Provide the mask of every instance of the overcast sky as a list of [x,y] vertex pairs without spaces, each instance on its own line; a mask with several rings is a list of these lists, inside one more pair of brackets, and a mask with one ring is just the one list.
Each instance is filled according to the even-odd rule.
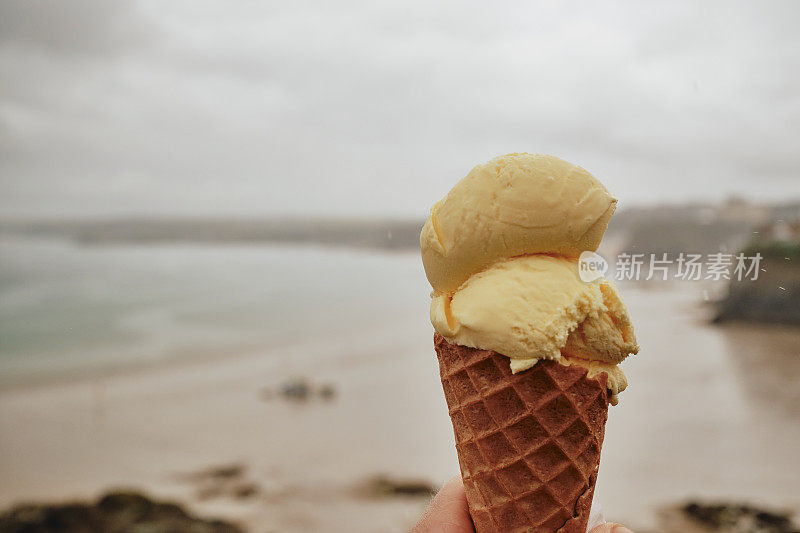
[[474,8],[463,2],[396,1],[333,2],[119,1],[1,0],[0,5],[0,215],[82,215],[163,214],[265,215],[294,214],[420,216],[476,163],[512,151],[553,153],[584,167],[601,179],[625,206],[694,199],[722,199],[734,193],[758,200],[800,199],[800,2],[484,2]]

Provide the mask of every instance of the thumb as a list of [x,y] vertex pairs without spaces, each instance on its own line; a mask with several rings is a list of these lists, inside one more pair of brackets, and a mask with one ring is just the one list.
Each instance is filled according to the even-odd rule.
[[461,477],[457,476],[446,484],[434,498],[425,514],[412,531],[412,533],[474,533],[474,528],[469,514],[467,501]]
[[613,523],[604,523],[592,529],[589,533],[634,533],[629,529],[622,525]]

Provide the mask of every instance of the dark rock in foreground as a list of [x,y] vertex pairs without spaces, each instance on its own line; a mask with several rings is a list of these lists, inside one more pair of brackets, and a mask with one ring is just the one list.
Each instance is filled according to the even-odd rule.
[[761,533],[797,533],[788,515],[765,510],[746,505],[724,504],[710,504],[688,503],[682,509],[684,513],[695,521],[716,530]]
[[760,508],[754,505],[725,502],[707,502],[689,501],[684,504],[663,510],[661,514],[662,522],[659,531],[663,533],[702,533],[709,532],[732,533],[800,533],[800,529],[792,522],[790,513]]
[[140,494],[132,492],[110,492],[94,503],[69,503],[56,505],[40,504],[30,504],[20,505],[0,514],[0,533],[47,533],[52,532],[75,533],[144,533],[148,532],[171,533],[239,533],[243,530],[236,525],[218,520],[209,520],[191,516],[180,506],[174,503],[153,501]]

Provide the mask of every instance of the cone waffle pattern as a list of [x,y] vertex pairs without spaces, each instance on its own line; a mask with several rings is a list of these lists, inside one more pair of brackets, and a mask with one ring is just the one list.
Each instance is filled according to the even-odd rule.
[[478,533],[489,532],[585,533],[598,469],[609,400],[605,373],[589,379],[586,369],[579,366],[567,366],[551,361],[541,361],[530,369],[516,374],[511,373],[508,358],[495,352],[450,344],[437,333],[434,340],[439,359],[441,380],[454,429],[457,451],[471,516]]

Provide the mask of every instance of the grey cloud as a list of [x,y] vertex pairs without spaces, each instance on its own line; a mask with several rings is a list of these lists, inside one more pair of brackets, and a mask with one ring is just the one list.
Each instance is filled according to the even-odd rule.
[[0,213],[23,211],[242,213],[284,212],[419,215],[474,164],[503,152],[526,150],[557,153],[592,170],[628,205],[662,199],[719,198],[738,190],[759,198],[800,194],[796,178],[800,165],[794,139],[800,134],[800,101],[797,38],[787,22],[798,12],[794,3],[710,3],[670,2],[657,7],[637,2],[555,4],[511,3],[503,8],[405,2],[401,4],[305,2],[278,4],[204,2],[168,3],[147,0],[121,8],[82,3],[62,34],[49,35],[46,24],[32,20],[49,4],[36,2],[29,12],[14,15],[24,29],[0,43],[0,71],[5,89],[1,103]]
[[76,54],[104,54],[140,43],[146,38],[153,37],[152,28],[147,26],[144,19],[138,17],[131,2],[126,0],[111,2],[100,0],[73,0],[66,2],[55,0],[11,0],[0,3],[0,43],[8,44],[12,43],[20,46],[41,49],[53,54],[71,53]]

